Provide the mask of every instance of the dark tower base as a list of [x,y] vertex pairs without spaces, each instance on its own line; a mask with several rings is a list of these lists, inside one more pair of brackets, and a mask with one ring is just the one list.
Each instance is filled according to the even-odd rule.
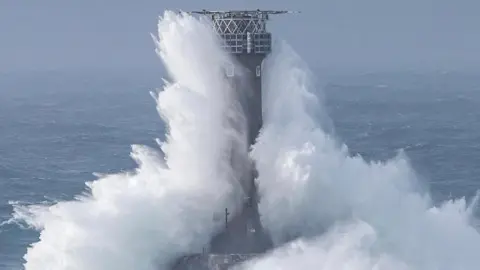
[[[247,198],[240,212],[227,223],[224,229],[214,237],[212,239],[206,253],[185,256],[177,261],[174,270],[200,270],[227,269],[231,266],[242,262],[264,253],[273,247],[271,239],[264,230],[261,224],[258,208],[258,196],[255,181],[257,174],[256,170],[253,166],[250,170],[250,175],[247,180],[248,182]],[[234,86],[238,86],[237,91],[241,91],[243,109],[246,116],[248,131],[248,137],[249,145],[253,144],[262,125],[261,90],[261,75],[256,72],[257,66],[261,67],[263,56],[253,55],[241,55],[236,58],[245,70],[243,70],[240,79],[235,76],[231,77],[231,82]],[[227,208],[225,215],[229,215]]]

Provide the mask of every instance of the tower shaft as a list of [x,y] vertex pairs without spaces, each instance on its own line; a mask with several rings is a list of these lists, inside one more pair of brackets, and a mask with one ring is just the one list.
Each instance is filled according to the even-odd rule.
[[[268,13],[256,11],[252,12],[238,11],[237,12],[217,13],[210,13],[214,28],[221,38],[223,49],[230,53],[240,66],[240,68],[233,64],[227,66],[226,73],[240,97],[247,123],[248,133],[248,145],[254,144],[262,125],[262,65],[263,61],[271,51],[271,34],[266,31],[266,21],[268,17]],[[247,197],[240,213],[231,219],[224,230],[214,237],[210,244],[210,252],[227,254],[236,253],[261,253],[273,247],[271,241],[261,224],[258,208],[258,198],[255,180],[257,172],[253,164],[248,175],[245,193]]]

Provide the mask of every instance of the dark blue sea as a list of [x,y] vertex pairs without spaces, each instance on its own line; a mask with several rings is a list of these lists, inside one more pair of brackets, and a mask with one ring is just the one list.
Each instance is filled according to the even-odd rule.
[[[131,170],[136,166],[129,156],[132,144],[156,146],[155,139],[164,137],[163,125],[149,92],[162,86],[162,72],[89,72],[69,71],[35,72],[0,73],[0,224],[0,270],[13,270],[22,269],[23,259],[27,247],[38,240],[38,233],[8,222],[13,212],[12,204],[19,202],[26,204],[71,199],[85,189],[85,182],[96,179],[93,173],[108,173]],[[369,160],[384,160],[394,157],[400,150],[404,150],[416,171],[436,201],[454,197],[473,197],[480,186],[480,75],[456,73],[373,73],[324,77],[320,76],[319,87],[324,87],[325,103],[339,139],[347,144],[352,154],[360,154]]]

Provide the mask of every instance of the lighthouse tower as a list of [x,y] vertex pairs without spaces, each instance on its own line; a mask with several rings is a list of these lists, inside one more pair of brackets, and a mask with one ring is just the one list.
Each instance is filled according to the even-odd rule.
[[[240,66],[241,70],[236,70],[239,66],[232,64],[227,66],[224,73],[230,80],[238,92],[247,91],[242,94],[242,104],[247,123],[249,145],[253,144],[262,126],[262,87],[263,61],[272,50],[272,36],[267,30],[266,25],[270,15],[292,13],[288,11],[257,10],[247,11],[211,11],[204,10],[189,12],[206,16],[211,19],[215,31],[221,38],[222,48],[233,56]],[[237,215],[230,218],[230,213],[225,208],[225,226],[223,230],[211,239],[209,247],[201,254],[188,255],[179,259],[174,266],[174,270],[197,269],[225,269],[232,265],[246,260],[251,257],[263,253],[272,247],[271,239],[261,226],[258,208],[258,202],[257,189],[254,181],[257,175],[256,169],[252,167],[249,176],[246,192],[247,196],[242,209]]]

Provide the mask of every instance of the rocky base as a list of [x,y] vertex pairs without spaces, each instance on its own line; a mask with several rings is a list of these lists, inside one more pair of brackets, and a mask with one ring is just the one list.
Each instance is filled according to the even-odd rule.
[[259,255],[260,254],[195,254],[180,258],[176,263],[173,268],[173,270],[225,270],[237,264],[239,264]]

